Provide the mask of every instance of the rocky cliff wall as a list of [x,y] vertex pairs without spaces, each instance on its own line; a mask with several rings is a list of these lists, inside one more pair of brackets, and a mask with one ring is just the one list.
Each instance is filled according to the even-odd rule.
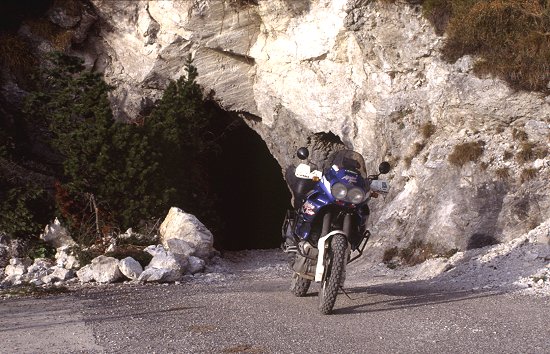
[[513,92],[504,82],[488,77],[479,78],[471,73],[475,58],[465,57],[452,64],[442,61],[439,52],[443,42],[423,16],[420,7],[398,2],[394,4],[367,0],[258,0],[119,1],[91,0],[100,21],[100,32],[88,49],[88,55],[116,88],[112,100],[119,116],[131,119],[146,111],[151,99],[158,97],[168,81],[183,75],[183,65],[188,54],[192,54],[199,73],[199,81],[215,98],[224,109],[239,112],[263,138],[283,169],[296,162],[293,157],[296,147],[317,141],[328,132],[335,134],[348,146],[364,154],[371,172],[383,158],[391,161],[394,167],[389,176],[393,189],[388,197],[373,202],[372,226],[382,250],[397,242],[406,246],[413,238],[429,241],[443,249],[475,247],[485,243],[508,240],[538,225],[550,216],[549,167],[548,148],[550,144],[550,98],[537,93]]

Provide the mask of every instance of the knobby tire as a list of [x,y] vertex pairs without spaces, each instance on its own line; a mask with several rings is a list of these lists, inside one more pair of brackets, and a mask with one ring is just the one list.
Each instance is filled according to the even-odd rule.
[[338,291],[345,268],[346,263],[345,261],[348,244],[346,237],[340,233],[332,237],[330,245],[331,246],[327,253],[328,259],[326,262],[327,266],[325,271],[326,275],[321,283],[321,288],[319,292],[320,303],[319,308],[321,313],[326,315],[331,313],[333,309]]
[[302,297],[306,295],[309,289],[311,282],[311,280],[306,279],[302,277],[296,273],[294,273],[292,277],[290,291],[297,297]]

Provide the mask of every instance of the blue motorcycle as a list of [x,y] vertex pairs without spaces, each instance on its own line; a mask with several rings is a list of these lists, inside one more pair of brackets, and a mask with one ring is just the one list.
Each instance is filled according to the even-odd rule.
[[[284,252],[294,254],[291,264],[293,272],[290,291],[297,297],[305,296],[313,280],[321,283],[319,310],[324,315],[332,312],[338,291],[344,282],[346,265],[361,256],[371,233],[365,228],[369,214],[368,201],[379,194],[386,194],[390,188],[387,182],[378,180],[379,175],[390,172],[389,162],[381,162],[378,175],[367,175],[363,157],[358,153],[351,150],[340,150],[329,156],[322,171],[312,170],[308,164],[302,163],[294,169],[293,178],[286,176],[294,195],[294,209],[288,211],[282,228],[284,242],[282,247]],[[305,160],[310,156],[307,148],[301,147],[297,153],[298,159]],[[350,256],[355,250],[356,256]]]

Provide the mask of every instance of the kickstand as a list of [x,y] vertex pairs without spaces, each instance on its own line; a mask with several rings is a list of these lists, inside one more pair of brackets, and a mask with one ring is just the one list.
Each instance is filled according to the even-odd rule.
[[345,294],[348,298],[349,299],[353,301],[353,300],[344,289],[343,286],[340,286],[341,291]]

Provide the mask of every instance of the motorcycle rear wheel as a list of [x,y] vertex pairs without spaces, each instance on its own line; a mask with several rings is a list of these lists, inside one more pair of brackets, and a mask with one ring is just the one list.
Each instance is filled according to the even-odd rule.
[[306,295],[309,289],[311,282],[311,280],[306,279],[302,277],[298,274],[294,273],[292,277],[290,289],[293,294],[297,297],[302,297]]
[[333,309],[338,291],[346,265],[346,252],[348,245],[345,235],[341,234],[337,234],[332,237],[329,250],[328,250],[325,262],[326,266],[326,274],[321,283],[321,288],[319,292],[319,297],[320,301],[319,305],[319,309],[322,314],[330,314]]

